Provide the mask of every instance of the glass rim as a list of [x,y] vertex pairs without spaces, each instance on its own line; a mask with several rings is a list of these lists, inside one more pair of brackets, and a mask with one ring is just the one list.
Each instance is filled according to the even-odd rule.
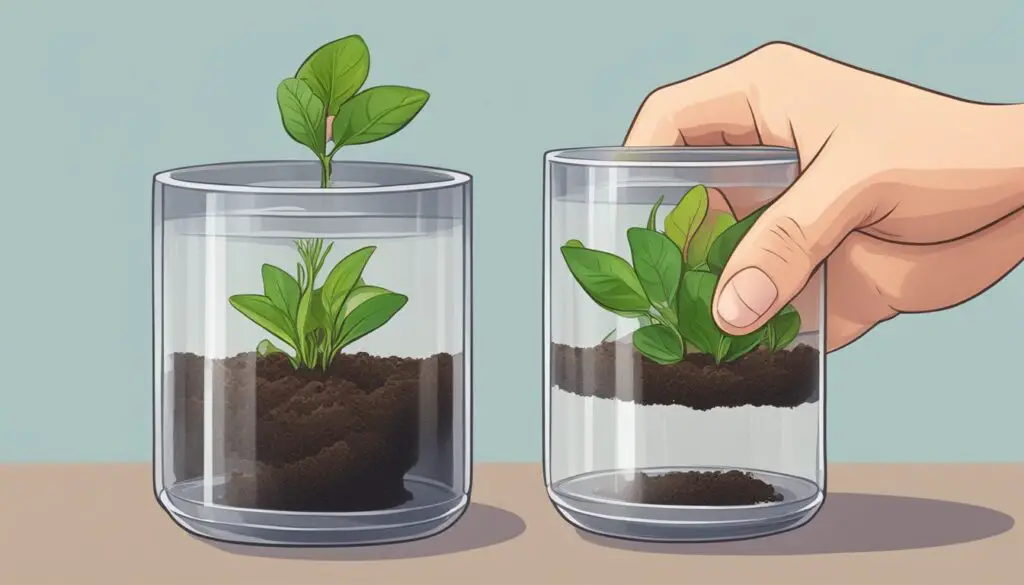
[[[657,168],[683,168],[756,167],[798,164],[799,158],[795,148],[757,145],[753,146],[645,146],[641,147],[607,146],[576,147],[552,150],[545,153],[545,161],[549,164],[558,164],[572,166],[634,168],[638,167]],[[629,159],[616,160],[615,155],[630,156]],[[659,159],[658,155],[669,155]],[[704,155],[701,159],[693,158]]]
[[253,160],[203,164],[175,168],[157,172],[153,178],[154,183],[188,190],[227,193],[248,194],[340,195],[433,191],[472,183],[472,176],[466,173],[438,167],[393,162],[353,160],[333,161],[332,166],[349,165],[387,167],[431,173],[447,178],[436,181],[411,182],[391,185],[340,187],[306,187],[268,186],[219,183],[204,181],[195,181],[179,178],[183,174],[192,172],[215,171],[236,168],[270,166],[274,165],[297,166],[315,166],[319,169],[320,161],[310,160]]

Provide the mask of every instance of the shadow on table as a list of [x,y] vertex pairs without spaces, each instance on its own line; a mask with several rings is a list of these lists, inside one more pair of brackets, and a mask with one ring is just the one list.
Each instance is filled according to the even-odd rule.
[[456,524],[444,532],[429,538],[398,544],[344,548],[299,548],[238,545],[194,537],[212,547],[238,555],[257,557],[309,560],[342,561],[392,560],[442,555],[482,548],[512,540],[526,531],[525,522],[517,515],[500,508],[483,504],[471,503],[464,515]]
[[711,543],[687,544],[653,543],[606,538],[578,530],[583,539],[596,545],[623,550],[685,555],[791,555],[895,551],[944,546],[981,540],[1009,531],[1016,521],[1002,512],[983,507],[949,501],[897,496],[851,493],[828,494],[822,509],[810,523],[789,532],[752,540]]

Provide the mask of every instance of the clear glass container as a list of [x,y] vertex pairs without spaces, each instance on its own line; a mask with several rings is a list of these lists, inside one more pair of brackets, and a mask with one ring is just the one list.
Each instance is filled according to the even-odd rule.
[[335,162],[332,187],[320,189],[318,161],[221,164],[166,171],[155,176],[153,208],[154,252],[155,491],[161,505],[182,528],[201,536],[238,543],[305,546],[338,546],[394,542],[433,536],[454,524],[468,505],[471,481],[471,176],[446,170],[386,163]]
[[798,176],[798,160],[793,150],[764,147],[607,148],[557,150],[545,156],[544,257],[544,477],[550,499],[564,519],[587,531],[619,538],[670,542],[730,540],[762,536],[795,528],[812,519],[825,498],[823,305],[824,275],[820,269],[794,302],[754,335],[728,339],[712,320],[710,303],[723,262],[751,214],[779,196]]

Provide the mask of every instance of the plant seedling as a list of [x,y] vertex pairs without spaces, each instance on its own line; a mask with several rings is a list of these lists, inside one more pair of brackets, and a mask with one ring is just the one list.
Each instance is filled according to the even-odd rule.
[[[601,307],[622,317],[638,319],[641,326],[631,335],[635,348],[653,362],[665,365],[681,362],[690,346],[713,356],[717,364],[738,359],[762,345],[775,352],[790,345],[800,330],[800,316],[789,304],[757,331],[741,336],[729,336],[717,326],[712,315],[712,301],[722,270],[738,244],[767,206],[738,222],[728,213],[708,214],[709,200],[707,189],[701,184],[689,190],[663,220],[663,231],[657,230],[657,214],[664,198],[659,199],[650,212],[646,226],[628,228],[627,233],[632,262],[611,253],[586,248],[579,240],[570,240],[560,249],[572,275],[591,299]],[[604,340],[614,337],[614,330]]]
[[328,244],[325,249],[323,239],[295,241],[301,262],[297,263],[295,276],[271,264],[262,265],[263,294],[244,294],[231,296],[228,301],[238,311],[290,348],[295,355],[288,354],[266,338],[257,345],[257,353],[262,356],[278,353],[286,355],[294,368],[326,370],[339,352],[352,343],[381,327],[403,308],[408,300],[407,296],[364,283],[362,274],[376,247],[370,246],[358,249],[342,259],[331,269],[321,287],[316,287],[316,280],[334,244]]
[[[342,147],[375,142],[395,134],[408,125],[421,111],[430,97],[425,90],[395,85],[382,85],[360,91],[368,77],[370,63],[369,48],[359,35],[351,35],[328,43],[315,50],[301,65],[294,76],[284,80],[277,86],[277,102],[285,131],[294,140],[312,150],[321,163],[321,189],[330,186],[333,158]],[[331,125],[331,145],[327,140],[327,124]]]

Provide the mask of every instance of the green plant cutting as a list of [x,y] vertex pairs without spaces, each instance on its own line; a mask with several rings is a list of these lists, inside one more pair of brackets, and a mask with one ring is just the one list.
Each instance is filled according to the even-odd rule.
[[322,238],[295,241],[300,259],[294,276],[281,268],[268,264],[262,265],[263,294],[243,294],[231,296],[228,301],[238,311],[292,350],[292,355],[278,347],[269,339],[262,340],[257,347],[257,355],[285,354],[294,368],[326,370],[336,356],[347,346],[380,328],[404,307],[408,300],[407,296],[364,283],[362,276],[365,268],[376,248],[372,246],[360,248],[342,259],[330,270],[321,286],[316,287],[316,281],[333,246],[329,244],[325,247]]
[[[294,140],[312,150],[321,164],[321,189],[330,186],[333,158],[340,149],[346,146],[372,143],[391,136],[406,127],[421,111],[429,99],[429,94],[424,90],[398,85],[383,85],[361,90],[369,75],[370,59],[368,47],[360,35],[350,35],[328,43],[315,50],[301,65],[294,76],[284,80],[277,86],[277,102],[285,131]],[[331,142],[327,140],[327,124],[331,125]]]
[[589,297],[602,308],[622,317],[638,319],[641,326],[632,334],[632,343],[638,351],[653,362],[664,365],[680,362],[692,350],[712,355],[717,365],[736,360],[762,346],[774,353],[788,346],[800,331],[800,315],[788,304],[758,330],[743,336],[731,336],[717,327],[712,314],[712,302],[719,278],[731,254],[767,206],[738,221],[728,212],[709,213],[709,195],[704,185],[697,185],[686,192],[664,219],[661,231],[657,226],[657,213],[665,197],[658,200],[650,212],[646,226],[628,228],[627,235],[632,263],[612,253],[587,248],[578,240],[570,240],[560,249],[572,275]]

